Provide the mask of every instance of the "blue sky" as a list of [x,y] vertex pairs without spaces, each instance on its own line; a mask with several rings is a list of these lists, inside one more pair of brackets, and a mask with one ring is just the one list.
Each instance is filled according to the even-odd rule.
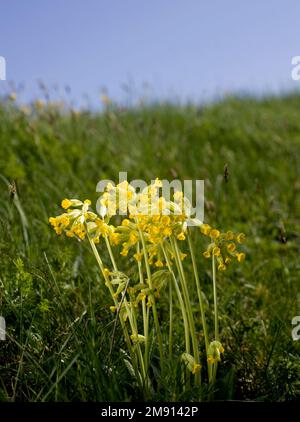
[[[86,103],[86,94],[90,103],[97,106],[102,87],[106,87],[109,96],[119,101],[133,100],[144,95],[156,99],[175,99],[200,101],[221,96],[229,92],[277,92],[284,89],[298,88],[300,83],[291,79],[291,57],[300,54],[300,0],[242,1],[238,0],[41,0],[0,0],[0,55],[6,57],[8,82],[0,81],[0,93],[11,89],[10,81],[14,81],[16,85],[25,84],[25,91],[19,95],[23,101],[39,96],[36,80],[41,79],[51,88],[52,96],[65,96],[62,88],[66,85],[71,86],[71,97],[78,104]],[[130,93],[126,92],[123,85],[130,85]],[[55,85],[60,87],[61,91],[55,94]]]

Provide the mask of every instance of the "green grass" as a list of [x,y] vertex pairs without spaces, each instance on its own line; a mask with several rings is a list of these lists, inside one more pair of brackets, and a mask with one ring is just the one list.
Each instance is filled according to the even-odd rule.
[[[68,197],[97,199],[96,184],[101,179],[117,180],[119,171],[128,171],[128,180],[141,178],[147,181],[156,178],[205,179],[205,221],[224,230],[242,231],[247,235],[245,263],[218,275],[218,287],[220,322],[220,336],[225,349],[224,358],[219,368],[215,399],[260,400],[294,400],[300,397],[300,342],[293,341],[291,335],[291,319],[300,312],[300,265],[299,260],[300,232],[300,95],[291,95],[281,98],[250,99],[228,98],[219,103],[202,107],[155,106],[131,110],[109,110],[102,114],[82,113],[62,113],[53,108],[43,109],[28,117],[11,104],[1,103],[0,109],[0,314],[6,318],[8,340],[0,343],[0,400],[24,401],[49,400],[69,401],[78,400],[118,401],[142,399],[123,362],[121,330],[118,326],[112,354],[108,354],[114,317],[109,310],[110,301],[93,257],[86,244],[55,236],[48,223],[48,216],[58,214],[61,198]],[[168,375],[153,395],[154,400],[188,400],[207,399],[208,392],[194,389],[181,393],[179,363],[175,358],[169,365]],[[210,264],[202,259],[203,244],[197,240],[197,255],[206,294],[212,304]],[[7,185],[15,179],[19,194],[12,200]],[[152,365],[153,377],[157,378],[158,358],[154,356]],[[229,168],[229,181],[224,180],[224,164]],[[178,349],[183,340],[178,335]],[[183,327],[177,326],[179,335]]]

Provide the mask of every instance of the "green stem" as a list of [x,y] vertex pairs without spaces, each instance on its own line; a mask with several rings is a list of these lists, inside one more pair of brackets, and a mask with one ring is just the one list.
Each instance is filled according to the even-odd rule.
[[[114,291],[110,281],[105,272],[105,268],[102,261],[95,244],[88,234],[87,235],[90,245],[95,257],[100,270],[104,278],[106,286],[107,286],[117,309],[118,305],[118,302],[114,296]],[[131,358],[136,375],[136,379],[139,380],[140,378],[139,376],[138,365],[134,351],[127,328],[121,313],[119,313],[119,319],[121,324],[125,339]]]
[[[219,341],[219,331],[218,310],[217,296],[216,275],[216,267],[215,258],[213,254],[212,257],[212,269],[213,287],[214,307],[214,315],[215,335],[215,340]],[[214,384],[216,380],[217,368],[217,362],[216,362],[210,366],[209,377],[211,383]]]
[[[135,315],[135,313],[131,310],[128,302],[126,296],[124,298],[124,304],[126,308],[126,310],[128,314],[129,319],[133,334],[135,335],[138,334],[137,325]],[[104,237],[108,252],[115,272],[118,272],[118,268],[116,264],[112,250],[108,239],[106,235],[105,237]]]
[[[147,390],[148,386],[147,374],[146,369],[144,359],[142,352],[141,347],[138,341],[137,341],[135,345],[140,362],[142,372],[143,376],[143,380],[145,384],[145,387]],[[135,310],[132,305],[132,311],[133,319],[132,324],[134,325],[134,329],[135,331],[134,333],[137,337],[138,335],[138,329],[136,321],[137,321]]]
[[107,236],[104,237],[105,241],[109,254],[114,270],[114,271],[118,271],[118,270],[114,257],[109,241]]
[[197,289],[198,301],[199,299],[200,310],[203,328],[205,343],[206,356],[207,356],[209,344],[209,341],[207,329],[205,313],[201,286],[199,277],[198,272],[195,256],[192,240],[190,235],[188,232],[187,236],[188,238],[188,242],[192,260],[192,263],[195,279]]
[[[144,356],[146,372],[147,371],[148,373],[149,361],[150,363],[149,348],[149,313],[147,312],[146,305],[146,299],[142,299],[142,307],[143,319],[143,323],[145,342],[145,358]],[[140,261],[138,261],[139,279],[141,284],[143,285],[144,283],[144,279],[143,274],[142,265]],[[140,254],[140,246],[138,242],[137,247],[137,253]]]
[[145,264],[148,281],[150,289],[151,300],[152,302],[152,307],[154,322],[158,340],[159,351],[160,357],[160,361],[162,372],[164,372],[165,365],[164,364],[163,344],[161,331],[158,318],[155,299],[154,295],[153,288],[151,273],[147,255],[146,246],[144,237],[143,233],[139,228],[139,232],[142,244],[144,260]]
[[88,239],[93,252],[96,259],[101,272],[105,280],[105,283],[107,286],[113,299],[116,306],[119,304],[114,296],[114,291],[111,283],[105,272],[105,268],[103,263],[101,259],[95,244],[88,234],[87,235]]
[[[195,327],[192,310],[191,304],[188,292],[188,288],[186,279],[180,256],[180,254],[176,239],[173,237],[171,239],[173,250],[175,253],[175,258],[179,272],[180,277],[182,285],[184,297],[185,299],[190,329],[193,348],[193,352],[195,361],[195,364],[199,364],[199,352],[198,347]],[[195,377],[195,383],[198,384],[200,383],[200,374],[196,372]]]
[[170,282],[169,285],[169,358],[171,362],[172,357],[173,341],[173,307],[172,290],[172,286]]
[[215,258],[213,254],[212,259],[212,270],[213,282],[213,286],[214,306],[214,311],[215,331],[215,340],[219,341],[219,327],[218,316],[217,297],[216,277],[216,269]]
[[[126,308],[128,315],[133,335],[138,335],[138,331],[136,314],[132,304],[131,308],[126,298],[125,296],[124,299],[124,304]],[[148,384],[146,378],[146,366],[143,357],[140,345],[138,342],[135,346],[137,350],[138,355],[140,362],[141,367],[146,385]],[[115,272],[118,272],[118,269],[107,235],[104,238],[111,261]]]
[[161,246],[168,268],[168,269],[172,276],[174,285],[179,302],[182,314],[184,326],[186,352],[190,354],[190,345],[189,326],[187,316],[183,299],[179,288],[175,274],[171,266],[170,258],[169,257],[167,252],[162,243],[161,242]]

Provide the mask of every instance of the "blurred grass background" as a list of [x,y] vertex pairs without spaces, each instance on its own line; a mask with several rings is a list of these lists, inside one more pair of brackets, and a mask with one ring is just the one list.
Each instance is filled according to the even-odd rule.
[[[109,343],[112,327],[112,318],[105,290],[94,260],[85,244],[55,236],[48,223],[48,217],[60,213],[59,202],[66,197],[97,200],[96,185],[100,179],[111,179],[117,182],[119,171],[128,171],[128,180],[140,178],[149,181],[154,178],[205,179],[205,221],[223,230],[243,231],[246,235],[246,262],[218,276],[221,336],[225,349],[224,359],[220,367],[216,398],[244,400],[294,400],[300,397],[300,342],[293,341],[291,319],[300,312],[300,266],[299,257],[300,235],[300,95],[291,94],[283,97],[262,99],[229,97],[217,103],[200,107],[194,106],[156,105],[131,109],[122,109],[112,105],[102,113],[66,111],[51,105],[33,107],[32,111],[15,106],[12,102],[2,101],[0,107],[0,314],[6,318],[8,340],[0,343],[0,400],[137,400],[139,396],[123,362],[119,349],[123,346],[119,335],[110,356]],[[171,362],[168,378],[152,399],[159,400],[191,400],[199,398],[197,391],[180,392],[176,362]],[[195,233],[198,260],[207,297],[211,299],[210,266],[202,257],[203,245]],[[18,195],[11,194],[13,180],[16,184]],[[229,172],[228,181],[224,177],[225,164]]]

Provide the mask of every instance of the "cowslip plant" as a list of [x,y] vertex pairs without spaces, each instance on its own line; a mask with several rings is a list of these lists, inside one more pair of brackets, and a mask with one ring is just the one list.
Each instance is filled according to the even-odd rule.
[[[237,235],[230,231],[222,232],[192,217],[190,203],[181,191],[175,191],[172,202],[159,195],[162,184],[157,178],[154,182],[139,192],[126,181],[115,186],[108,182],[104,194],[98,200],[98,215],[91,210],[91,200],[64,199],[61,204],[66,212],[56,217],[50,217],[49,221],[58,235],[64,234],[80,241],[88,241],[95,257],[106,286],[110,292],[112,303],[107,304],[120,322],[127,348],[125,363],[146,397],[151,396],[153,385],[150,375],[151,358],[157,346],[160,358],[161,376],[165,376],[167,359],[172,360],[174,349],[173,343],[175,310],[180,309],[184,334],[184,349],[181,354],[183,365],[182,379],[184,390],[192,384],[201,385],[202,364],[206,359],[209,384],[213,384],[216,380],[217,366],[224,351],[219,336],[219,328],[216,271],[225,271],[228,265],[235,261],[239,263],[245,259],[245,254],[236,247],[245,241],[245,235],[241,233]],[[190,221],[209,242],[207,248],[203,253],[204,257],[211,260],[212,268],[213,309],[214,325],[212,332],[207,324],[203,290],[198,272],[196,254],[192,239]],[[118,268],[123,259],[116,259],[119,254],[124,257],[131,257],[134,267],[131,278]],[[162,321],[158,305],[162,294],[166,296],[168,305],[168,320]],[[103,244],[107,251],[110,261],[110,267],[105,266],[100,251],[99,244]],[[193,283],[183,264],[190,259],[193,270]],[[197,292],[198,310],[194,308],[195,299],[190,297],[194,282]],[[200,328],[201,326],[204,339],[205,360],[201,357]],[[114,223],[117,213],[125,216],[118,224]],[[168,326],[167,336],[162,330]]]

